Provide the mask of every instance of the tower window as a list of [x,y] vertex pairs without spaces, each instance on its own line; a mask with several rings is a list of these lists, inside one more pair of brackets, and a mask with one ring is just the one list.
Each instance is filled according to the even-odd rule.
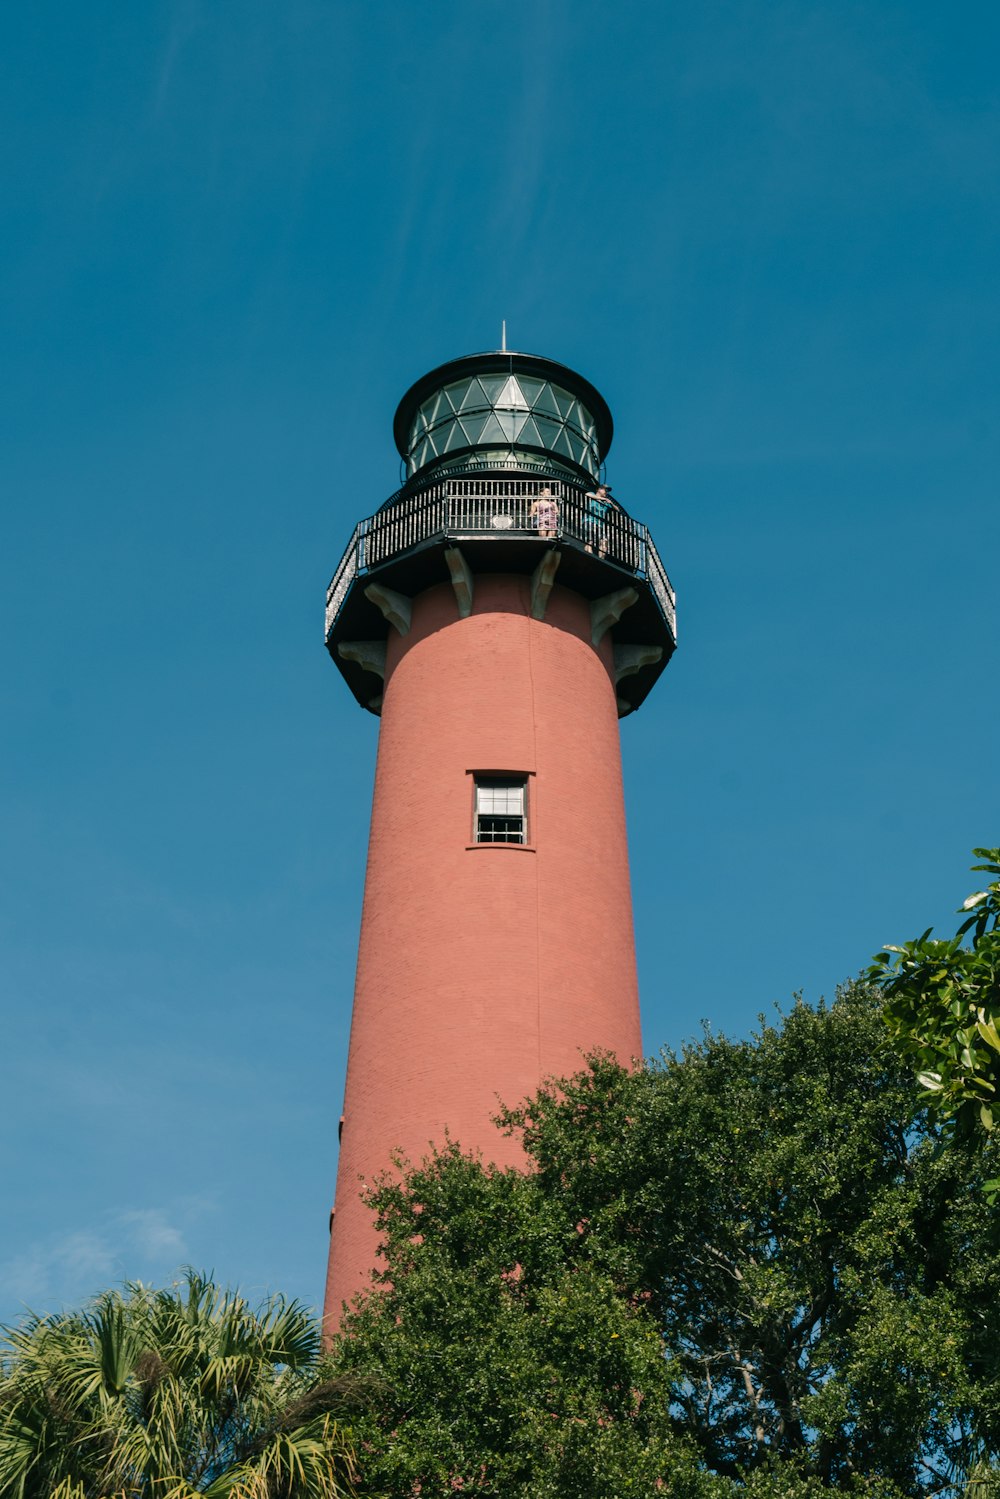
[[475,842],[482,843],[524,844],[526,840],[526,783],[524,777],[502,776],[477,776],[475,782]]

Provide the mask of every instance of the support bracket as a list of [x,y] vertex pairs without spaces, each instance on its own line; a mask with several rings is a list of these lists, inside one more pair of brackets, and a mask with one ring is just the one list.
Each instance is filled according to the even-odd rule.
[[530,591],[531,607],[531,617],[539,621],[544,620],[548,601],[561,560],[561,553],[552,548],[545,553],[532,575]]
[[444,557],[449,570],[451,582],[456,598],[460,618],[467,618],[471,613],[474,589],[473,575],[461,551],[456,547],[444,549]]
[[661,659],[663,652],[662,647],[650,644],[615,644],[613,648],[615,677],[616,684],[623,678],[636,673],[643,667],[657,663]]
[[386,664],[386,642],[382,640],[343,642],[338,645],[338,654],[342,659],[355,662],[365,670],[374,674],[384,680]]
[[591,634],[593,646],[597,646],[609,628],[616,624],[626,609],[636,602],[639,596],[637,590],[632,587],[627,587],[593,600],[590,607],[591,619]]
[[411,621],[411,599],[374,581],[364,589],[364,594],[380,611],[389,624],[395,628],[402,637],[409,632]]

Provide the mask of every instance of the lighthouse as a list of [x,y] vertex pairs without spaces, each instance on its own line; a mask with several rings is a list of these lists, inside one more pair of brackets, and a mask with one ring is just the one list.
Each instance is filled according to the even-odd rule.
[[578,1071],[584,1052],[608,1050],[625,1064],[642,1055],[618,722],[641,706],[676,647],[675,595],[649,531],[601,482],[614,428],[609,407],[590,381],[552,359],[503,350],[457,358],[423,376],[402,396],[393,423],[405,481],[374,514],[358,523],[327,592],[326,646],[359,706],[381,718],[324,1313],[330,1331],[376,1265],[377,1235],[364,1192],[399,1152],[416,1163],[447,1137],[499,1164],[517,1164],[521,1148],[492,1125],[499,1101],[518,1103],[549,1077]]

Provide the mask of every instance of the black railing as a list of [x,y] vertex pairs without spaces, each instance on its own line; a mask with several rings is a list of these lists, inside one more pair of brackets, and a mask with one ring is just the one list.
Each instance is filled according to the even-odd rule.
[[537,539],[568,539],[649,583],[664,618],[676,641],[676,603],[674,591],[647,529],[613,505],[605,510],[581,488],[563,479],[485,476],[443,479],[384,507],[357,526],[327,592],[326,627],[328,636],[354,578],[433,540],[505,535]]

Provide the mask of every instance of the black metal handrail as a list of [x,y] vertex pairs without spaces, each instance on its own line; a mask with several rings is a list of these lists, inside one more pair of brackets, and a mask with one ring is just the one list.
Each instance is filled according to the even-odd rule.
[[494,476],[444,478],[385,506],[358,525],[327,591],[326,630],[330,631],[355,577],[433,540],[480,536],[568,539],[648,582],[676,642],[676,600],[673,588],[646,527],[613,506],[604,511],[582,487],[554,477]]
[[[446,481],[453,482],[469,478],[478,483],[490,483],[489,475],[498,482],[510,482],[498,471],[497,456],[492,454],[485,455],[468,454],[429,476],[418,474],[408,480],[383,503],[379,510],[384,511],[401,502],[442,486]],[[515,458],[512,453],[509,465],[510,471],[519,478],[539,480],[542,485],[575,481],[566,466],[540,455],[535,456],[525,453],[518,453]],[[587,486],[578,479],[575,486],[583,491]]]

